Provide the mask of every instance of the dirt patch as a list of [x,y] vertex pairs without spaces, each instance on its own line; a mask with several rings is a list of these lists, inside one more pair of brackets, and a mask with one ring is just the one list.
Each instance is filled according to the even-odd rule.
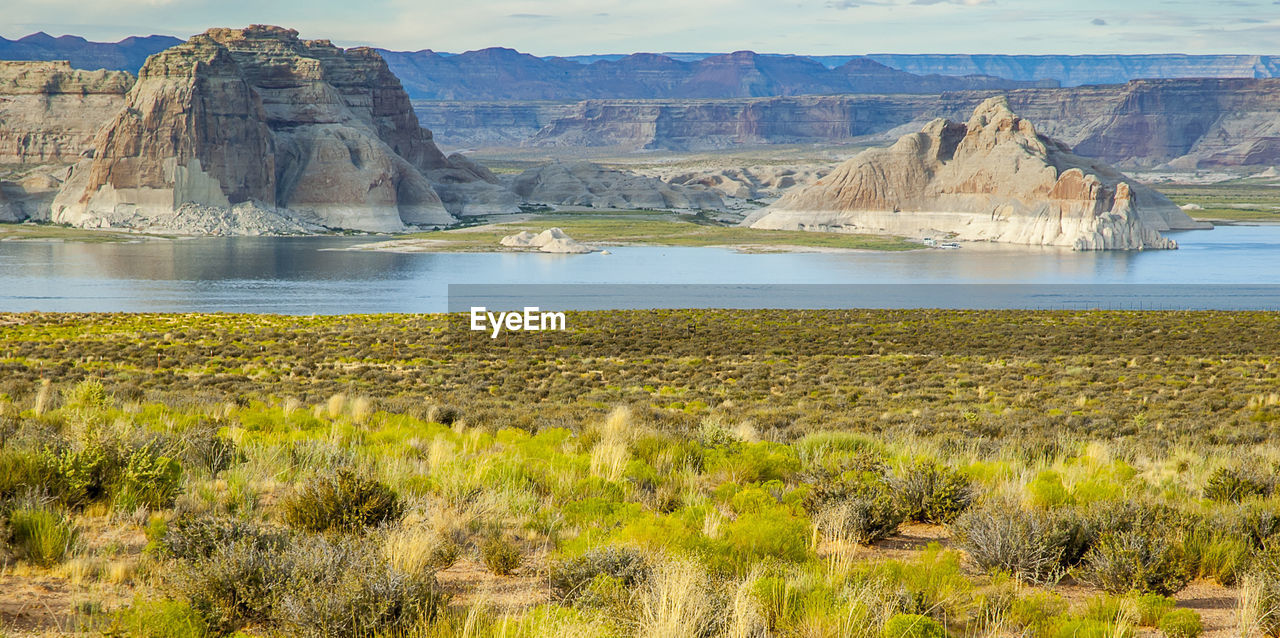
[[471,559],[462,559],[447,569],[437,572],[437,579],[443,589],[452,595],[451,604],[459,607],[481,605],[500,610],[520,610],[549,602],[552,598],[547,583],[537,566],[541,561],[531,561],[529,565],[523,566],[507,577],[494,575],[479,562]]

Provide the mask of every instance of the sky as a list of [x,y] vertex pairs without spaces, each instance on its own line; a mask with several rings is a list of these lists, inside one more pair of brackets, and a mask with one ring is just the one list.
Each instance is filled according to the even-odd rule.
[[342,46],[369,45],[396,50],[431,50],[457,52],[501,45],[537,55],[694,51],[725,52],[748,49],[760,52],[823,55],[882,53],[1140,54],[1145,53],[1280,53],[1280,0],[463,0],[2,0],[0,35],[11,39],[39,31],[113,41],[132,35],[165,34],[186,37],[212,26],[279,25],[297,29],[304,38],[327,38]]

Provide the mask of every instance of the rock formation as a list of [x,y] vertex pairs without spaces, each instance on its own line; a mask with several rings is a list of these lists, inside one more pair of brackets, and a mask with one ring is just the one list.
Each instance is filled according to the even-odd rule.
[[[594,100],[575,103],[420,103],[424,125],[449,131],[448,143],[461,146],[617,147],[621,149],[707,150],[780,144],[880,143],[918,129],[933,118],[965,119],[992,91],[968,91],[935,95],[842,95],[710,100]],[[1007,91],[1012,109],[1035,122],[1039,130],[1071,146],[1074,152],[1126,167],[1183,170],[1280,164],[1280,79],[1184,79],[1176,80],[1141,80],[1122,85]]]
[[[456,221],[452,213],[515,212],[515,198],[468,162],[447,159],[436,147],[429,131],[419,126],[406,94],[376,52],[367,48],[340,49],[323,40],[300,40],[296,31],[257,25],[244,29],[213,29],[150,58],[125,98],[125,105],[94,139],[92,157],[79,163],[52,204],[52,220],[87,227],[130,227],[167,217],[186,204],[228,211],[243,203],[284,211],[301,224],[372,231],[399,231],[410,225],[438,226]],[[440,180],[451,198],[439,195],[431,181]],[[476,207],[471,198],[487,200]]]
[[777,199],[788,189],[813,183],[831,171],[827,166],[787,165],[763,165],[759,166],[725,166],[691,169],[686,167],[672,168],[661,167],[644,169],[643,173],[657,177],[673,185],[700,186],[711,189],[724,197],[742,200]]
[[582,254],[594,252],[598,250],[574,240],[559,228],[551,228],[535,234],[525,230],[513,235],[504,236],[499,242],[503,246],[517,248],[536,248],[542,252],[564,254]]
[[73,69],[67,62],[20,62],[0,61],[0,164],[46,165],[74,163],[90,145],[97,129],[123,106],[125,94],[135,80],[129,73],[116,71],[85,71]]
[[776,203],[744,222],[755,228],[950,236],[963,240],[1066,246],[1078,250],[1176,248],[1176,244],[1158,231],[1205,227],[1191,220],[1167,198],[1103,165],[1072,154],[1064,145],[1037,133],[1031,122],[1014,115],[1004,97],[987,99],[976,109],[967,124],[938,119],[918,133],[903,136],[893,147],[870,149],[849,160],[816,184],[787,193]]
[[67,166],[76,162],[89,147],[98,128],[124,105],[124,96],[135,79],[129,73],[114,71],[84,71],[72,69],[66,62],[0,62],[0,170],[0,186],[7,202],[0,206],[0,221],[19,221],[30,218],[47,218],[49,203],[65,176]]
[[722,210],[726,207],[720,197],[712,191],[699,186],[695,187],[667,184],[661,180],[603,167],[586,161],[567,164],[559,162],[529,169],[514,178],[511,183],[512,190],[529,203],[600,208],[708,209]]

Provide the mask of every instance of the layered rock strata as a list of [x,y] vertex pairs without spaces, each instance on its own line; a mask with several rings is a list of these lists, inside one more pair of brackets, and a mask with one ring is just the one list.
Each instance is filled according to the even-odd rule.
[[966,124],[938,118],[918,133],[903,136],[892,147],[871,149],[856,156],[813,185],[789,192],[773,205],[744,221],[753,228],[948,236],[963,240],[1071,247],[1077,250],[1171,249],[1177,246],[1160,231],[1201,227],[1165,197],[1106,166],[1071,153],[1065,145],[1037,133],[1032,123],[1012,113],[1005,97],[995,97],[981,103]]
[[[304,225],[372,231],[398,231],[410,226],[439,226],[457,221],[453,213],[516,211],[515,198],[469,162],[447,159],[434,144],[430,132],[419,125],[402,87],[376,52],[367,48],[340,49],[324,40],[300,40],[295,30],[253,25],[245,29],[213,29],[149,58],[126,97],[124,107],[96,134],[90,157],[78,163],[52,205],[52,220],[84,227],[131,227],[145,220],[164,219],[186,204],[232,211],[241,203],[282,211]],[[439,179],[452,197],[443,198],[431,181]]]

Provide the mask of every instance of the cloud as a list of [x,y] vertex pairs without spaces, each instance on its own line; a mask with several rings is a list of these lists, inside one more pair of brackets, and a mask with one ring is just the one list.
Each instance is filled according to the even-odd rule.
[[553,16],[544,14],[522,13],[514,13],[507,15],[508,18],[541,20],[553,18]]
[[1090,24],[1097,26],[1105,26],[1108,24],[1107,21],[1101,18],[1095,18],[1090,21]]

